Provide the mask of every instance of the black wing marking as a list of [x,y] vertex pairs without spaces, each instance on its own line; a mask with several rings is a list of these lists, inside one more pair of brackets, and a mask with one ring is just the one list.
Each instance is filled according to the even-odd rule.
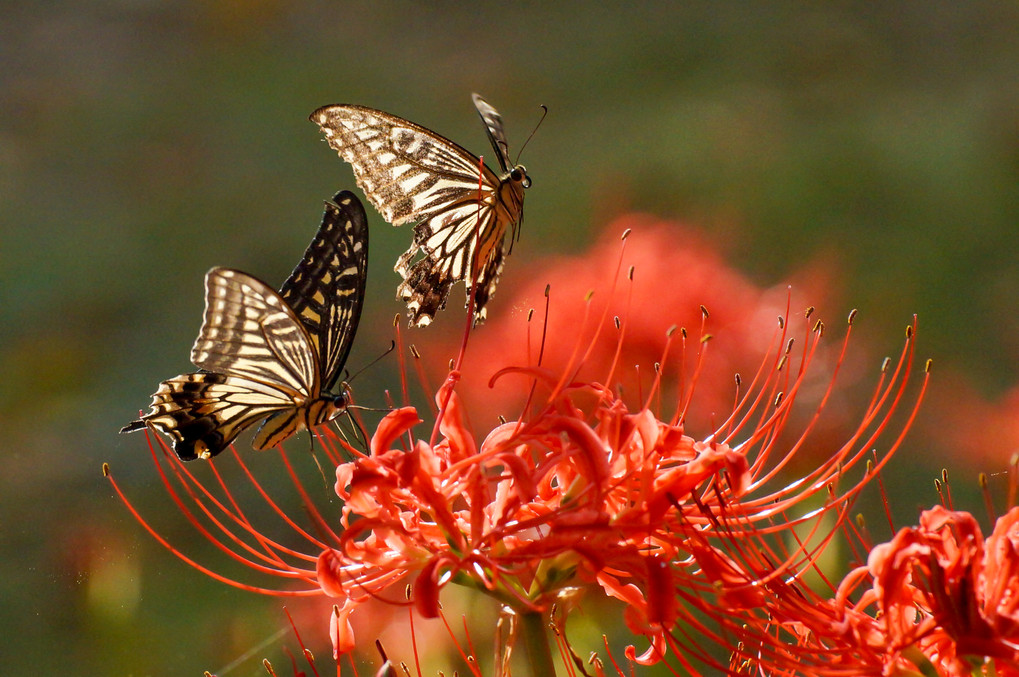
[[492,106],[477,93],[472,93],[472,100],[485,126],[488,137],[497,156],[503,174],[507,174],[513,169],[514,165],[508,154],[508,145],[504,130],[501,116],[496,109]]
[[359,322],[366,288],[368,246],[367,216],[359,200],[350,191],[342,191],[326,202],[321,227],[299,263],[280,289],[280,296],[295,313],[307,331],[319,357],[319,371],[323,391],[333,391],[348,356]]
[[231,443],[240,432],[262,419],[294,408],[293,394],[256,381],[208,372],[199,372],[180,375],[162,382],[152,398],[151,410],[144,417],[125,426],[120,432],[130,432],[144,428],[147,424],[170,437],[174,451],[181,460],[188,461],[217,455]]

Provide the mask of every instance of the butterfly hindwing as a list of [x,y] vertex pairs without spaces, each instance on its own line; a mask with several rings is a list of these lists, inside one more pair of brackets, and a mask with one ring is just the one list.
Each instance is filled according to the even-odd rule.
[[426,325],[445,304],[451,285],[462,279],[476,298],[476,318],[485,318],[485,304],[494,290],[503,256],[502,242],[508,232],[516,231],[522,216],[523,189],[530,184],[524,168],[510,163],[500,116],[486,101],[474,94],[474,100],[499,159],[502,175],[495,174],[475,156],[455,143],[419,125],[390,114],[361,106],[340,104],[317,109],[310,118],[321,128],[329,144],[352,166],[357,183],[374,206],[393,225],[416,222],[412,244],[394,267],[403,279],[397,295],[407,303],[412,324]]
[[257,381],[209,372],[199,372],[180,375],[163,382],[153,396],[150,412],[141,420],[128,425],[121,432],[141,429],[145,422],[171,437],[176,455],[184,461],[215,455],[232,442],[240,432],[262,419],[293,408],[292,394]]

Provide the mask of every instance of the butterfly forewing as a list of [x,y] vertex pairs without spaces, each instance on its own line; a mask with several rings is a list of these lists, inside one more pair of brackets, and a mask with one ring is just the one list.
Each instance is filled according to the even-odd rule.
[[[457,144],[421,126],[388,113],[360,106],[339,104],[318,109],[310,118],[321,127],[330,145],[353,167],[355,178],[373,206],[393,225],[416,222],[413,244],[399,260],[395,269],[403,278],[397,295],[407,302],[412,324],[427,324],[444,304],[453,283],[464,279],[471,293],[479,276],[486,280],[487,288],[475,294],[486,301],[494,289],[497,276],[483,274],[484,269],[501,268],[501,259],[493,264],[492,257],[502,257],[501,243],[508,230],[515,230],[522,213],[523,188],[530,182],[522,167],[509,168],[504,134],[498,112],[477,95],[474,99],[497,153],[504,176],[497,176],[475,156]],[[477,318],[485,316],[484,302],[476,305]]]
[[320,384],[316,354],[308,334],[293,311],[272,288],[243,272],[216,267],[206,275],[206,310],[203,324],[191,354],[192,362],[200,368],[217,373],[224,373],[288,387],[295,392],[311,393]]
[[[256,381],[208,372],[199,372],[178,376],[163,382],[153,397],[150,411],[143,420],[171,437],[175,453],[183,460],[193,460],[200,457],[215,455],[232,442],[240,432],[261,419],[293,408],[293,392]],[[122,432],[141,428],[140,421],[128,425]]]
[[478,183],[478,162],[470,153],[422,127],[401,118],[379,111],[355,105],[337,105],[320,108],[311,117],[322,128],[330,145],[353,167],[357,182],[371,202],[389,222],[398,225],[423,217],[430,201],[418,196],[473,188],[476,195]]
[[514,165],[508,154],[508,144],[506,139],[501,116],[496,109],[476,93],[472,93],[472,100],[485,125],[487,134],[499,161],[503,173],[508,173],[513,169]]
[[280,296],[295,313],[307,331],[319,358],[319,371],[323,390],[333,390],[350,350],[360,317],[366,283],[368,243],[367,217],[360,202],[351,192],[341,191],[326,203],[321,226],[301,261],[280,289]]

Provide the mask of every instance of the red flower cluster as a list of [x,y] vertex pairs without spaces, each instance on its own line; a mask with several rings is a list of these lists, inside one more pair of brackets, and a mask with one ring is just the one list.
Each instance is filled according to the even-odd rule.
[[[345,600],[342,617],[409,574],[416,573],[413,600],[424,617],[438,616],[439,588],[450,582],[476,587],[519,612],[547,614],[558,600],[582,587],[597,587],[629,604],[628,622],[639,634],[671,628],[676,616],[670,563],[680,554],[669,531],[684,527],[682,516],[673,507],[690,501],[693,492],[724,474],[736,493],[742,493],[750,479],[746,458],[725,444],[700,443],[682,434],[682,427],[657,420],[647,409],[634,414],[597,384],[577,385],[558,391],[541,414],[524,423],[506,423],[491,431],[478,449],[462,418],[459,395],[444,388],[435,399],[446,404],[440,425],[443,439],[433,446],[419,439],[393,448],[420,421],[414,408],[406,407],[386,415],[371,442],[371,454],[337,467],[337,493],[344,501],[340,547],[326,551],[319,557],[318,576],[325,593]],[[352,639],[342,633],[341,649],[353,648]],[[590,411],[578,405],[580,399],[591,399]]]
[[[820,430],[850,338],[825,351],[821,322],[789,322],[785,311],[764,340],[752,339],[764,358],[728,391],[727,409],[713,402],[714,419],[691,425],[693,392],[709,377],[706,328],[696,342],[685,331],[627,332],[650,310],[632,302],[615,323],[610,308],[617,294],[608,293],[609,304],[595,313],[587,304],[563,323],[553,305],[543,332],[523,354],[483,349],[482,379],[514,391],[521,415],[476,437],[465,415],[473,374],[452,373],[435,395],[438,415],[416,436],[423,417],[414,406],[396,407],[382,418],[363,451],[326,429],[318,437],[335,470],[335,493],[344,503],[339,515],[317,512],[282,449],[284,468],[294,479],[313,525],[307,528],[270,497],[235,453],[249,479],[305,546],[267,536],[240,508],[227,483],[215,474],[220,498],[165,448],[167,487],[193,523],[235,559],[285,582],[274,589],[244,585],[195,566],[226,581],[258,592],[335,598],[330,634],[338,656],[373,638],[354,637],[352,621],[367,602],[409,603],[424,617],[441,616],[440,597],[450,583],[482,592],[515,614],[544,619],[573,607],[585,593],[622,601],[626,626],[650,644],[641,656],[630,646],[625,656],[637,664],[674,660],[676,669],[783,674],[894,674],[929,668],[944,675],[970,674],[976,661],[1007,676],[1016,664],[1019,621],[1019,508],[1009,511],[986,541],[970,514],[936,508],[924,513],[919,527],[904,529],[840,582],[828,580],[820,558],[843,533],[855,549],[863,543],[847,518],[856,500],[897,450],[927,386],[910,395],[914,326],[897,361],[888,361],[859,422],[836,444]],[[622,391],[618,387],[621,363],[654,364]],[[802,477],[788,474],[792,462],[805,454],[818,462]],[[820,577],[825,595],[806,584],[807,575]],[[556,640],[565,661],[572,651],[562,634]],[[675,272],[657,271],[659,290]],[[506,337],[504,347],[529,344]],[[826,380],[813,376],[820,360]]]
[[844,577],[831,597],[819,595],[797,579],[769,580],[764,569],[740,568],[723,583],[723,587],[740,587],[734,582],[762,584],[760,595],[731,604],[727,624],[740,635],[740,651],[733,653],[734,667],[752,665],[772,675],[931,674],[958,677],[976,674],[1019,675],[1019,508],[1013,508],[997,521],[993,534],[985,540],[972,514],[935,507],[922,513],[919,526],[901,529],[891,541],[871,548],[867,564],[857,568]]
[[[776,534],[794,530],[803,520],[782,517],[818,494],[827,501],[815,516],[833,513],[839,521],[867,478],[840,490],[836,487],[851,469],[873,459],[871,450],[901,404],[912,354],[911,341],[878,387],[864,421],[846,443],[824,453],[826,460],[809,476],[790,483],[780,481],[780,468],[811,443],[809,428],[790,439],[785,429],[822,337],[823,325],[816,323],[797,353],[782,321],[773,339],[773,347],[745,392],[739,391],[732,413],[708,436],[698,440],[685,433],[685,411],[681,405],[670,418],[658,412],[659,392],[678,333],[666,338],[645,400],[634,408],[601,381],[584,380],[537,365],[500,370],[495,379],[525,379],[526,391],[543,393],[530,414],[495,427],[478,446],[464,417],[462,401],[449,380],[437,394],[439,441],[415,440],[411,430],[421,422],[416,409],[406,406],[385,416],[372,438],[369,452],[338,466],[336,492],[344,502],[339,545],[320,555],[316,574],[324,592],[343,601],[333,630],[338,651],[350,650],[356,643],[346,621],[358,606],[414,575],[412,601],[424,617],[436,616],[441,587],[452,582],[478,589],[520,613],[546,614],[562,598],[593,589],[625,603],[627,626],[652,642],[645,655],[627,652],[632,661],[651,664],[663,658],[669,645],[680,647],[668,633],[680,623],[707,631],[699,614],[716,615],[736,598],[763,608],[758,581],[746,581],[746,567],[731,559],[730,548],[738,542],[744,556],[763,558],[771,569],[761,580],[781,580],[812,565],[836,532],[779,557],[758,548]],[[719,590],[723,593],[721,605],[704,603]],[[901,435],[878,463],[879,468],[898,445]]]
[[872,548],[866,568],[850,574],[842,586],[849,588],[864,570],[874,583],[855,606],[857,611],[874,606],[874,617],[861,624],[849,621],[852,632],[878,640],[887,664],[891,665],[910,649],[918,649],[941,675],[972,675],[973,666],[963,657],[982,657],[996,665],[997,675],[1019,667],[1019,508],[1014,508],[996,522],[993,534],[985,540],[973,515],[937,506],[921,515],[919,526],[901,529],[891,541]]

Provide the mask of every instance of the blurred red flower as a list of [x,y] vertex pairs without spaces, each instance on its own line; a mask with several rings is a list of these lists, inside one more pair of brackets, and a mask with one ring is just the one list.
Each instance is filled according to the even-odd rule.
[[932,389],[930,405],[921,419],[921,434],[930,441],[930,446],[946,460],[952,460],[966,468],[990,474],[999,472],[1009,464],[1011,456],[1019,451],[1019,387],[1012,388],[993,400],[979,393],[968,376],[956,371],[939,378],[938,388]]
[[[500,291],[510,297],[498,303],[503,310],[474,331],[467,351],[459,391],[464,398],[472,419],[490,424],[499,414],[514,418],[528,395],[507,380],[489,388],[490,377],[502,366],[534,364],[540,352],[542,366],[560,374],[581,364],[577,378],[609,379],[603,383],[633,396],[648,388],[656,361],[661,359],[662,338],[669,327],[686,328],[695,343],[710,331],[710,359],[704,362],[697,395],[689,401],[691,419],[701,425],[723,415],[733,406],[733,376],[754,370],[770,345],[778,316],[791,317],[808,308],[798,289],[809,289],[814,304],[826,304],[831,294],[832,280],[828,266],[806,267],[796,275],[797,285],[763,289],[728,264],[719,248],[697,229],[648,215],[630,214],[612,221],[589,250],[575,256],[549,256],[529,263],[516,261]],[[422,355],[431,378],[444,378],[448,359],[455,357],[460,345],[456,333],[414,332],[413,338]],[[616,353],[621,341],[609,324],[619,317],[626,348],[624,355]],[[824,367],[818,363],[812,377],[823,386],[829,380]],[[550,311],[545,319],[546,287],[550,288]],[[620,238],[627,231],[625,254],[621,255]],[[667,379],[664,387],[677,387],[678,379]],[[687,363],[685,376],[689,377],[695,365]],[[623,279],[632,266],[632,280]],[[583,336],[587,342],[578,346],[577,338]],[[704,310],[711,315],[705,324]]]

